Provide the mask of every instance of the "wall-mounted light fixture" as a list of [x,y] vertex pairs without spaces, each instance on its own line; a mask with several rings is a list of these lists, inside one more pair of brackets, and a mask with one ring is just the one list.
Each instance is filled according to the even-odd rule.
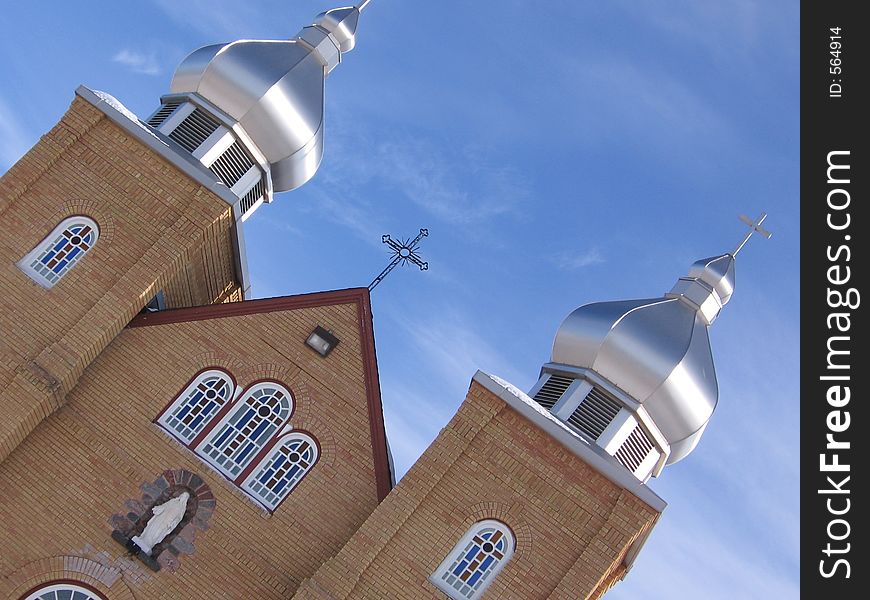
[[340,340],[329,331],[318,325],[308,337],[305,344],[322,356],[325,357],[336,347]]

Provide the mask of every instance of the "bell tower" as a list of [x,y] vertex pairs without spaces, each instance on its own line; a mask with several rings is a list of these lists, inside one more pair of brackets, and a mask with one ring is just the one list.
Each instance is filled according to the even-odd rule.
[[247,40],[205,47],[192,53],[181,63],[159,108],[146,120],[141,120],[110,95],[81,86],[65,116],[0,179],[0,323],[0,462],[47,416],[59,408],[85,368],[145,306],[157,310],[245,300],[249,287],[242,223],[262,204],[271,202],[276,192],[295,189],[314,176],[323,155],[324,79],[354,46],[359,7],[328,10],[291,40]]
[[587,304],[570,313],[556,332],[551,359],[543,366],[539,380],[528,395],[500,378],[477,372],[463,404],[438,437],[336,557],[325,564],[294,596],[297,600],[402,597],[468,599],[599,598],[628,572],[666,504],[646,483],[666,466],[686,457],[697,444],[719,400],[708,329],[734,290],[735,252],[700,260],[661,298]]

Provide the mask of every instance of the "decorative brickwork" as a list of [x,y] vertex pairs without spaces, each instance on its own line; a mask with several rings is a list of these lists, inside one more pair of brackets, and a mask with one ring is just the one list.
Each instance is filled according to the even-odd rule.
[[194,542],[197,531],[205,531],[216,506],[216,500],[209,486],[197,475],[184,469],[166,470],[156,481],[140,486],[143,493],[140,499],[130,499],[125,502],[125,513],[114,514],[109,521],[113,529],[113,538],[135,551],[130,541],[133,536],[140,535],[152,516],[152,509],[186,492],[190,495],[184,516],[176,528],[161,542],[153,548],[151,555],[161,569],[168,569],[174,572],[179,566],[178,556],[195,553]]
[[[89,365],[58,411],[44,419],[0,465],[0,517],[6,538],[15,542],[0,554],[0,598],[14,599],[40,582],[73,577],[57,572],[20,589],[11,576],[28,564],[48,556],[83,556],[114,574],[142,600],[153,598],[288,600],[302,582],[339,551],[381,500],[380,485],[390,486],[386,452],[372,449],[385,446],[377,384],[370,386],[367,374],[376,372],[367,290],[362,289],[169,311],[135,318],[138,326],[126,328]],[[155,424],[153,419],[198,371],[218,366],[234,374],[242,390],[263,377],[279,377],[294,393],[299,410],[292,420],[293,430],[305,429],[320,445],[320,459],[272,514]],[[111,537],[112,529],[130,528],[165,491],[156,479],[168,466],[199,475],[208,485],[219,509],[208,519],[208,531],[197,530],[195,518],[182,528],[159,558],[164,561],[174,556],[179,565],[162,564],[156,573]],[[326,324],[342,341],[325,360],[304,345],[305,340],[316,324]],[[111,600],[123,597],[96,585]],[[184,541],[192,542],[193,554],[185,554]],[[144,481],[150,486],[136,493]]]
[[660,513],[609,480],[475,381],[456,415],[388,497],[382,502],[342,550],[297,590],[294,600],[339,600],[363,598],[388,598],[400,600],[443,600],[443,593],[428,580],[465,532],[482,519],[496,519],[508,525],[516,536],[516,552],[487,588],[484,597],[512,600],[597,598],[623,574],[627,549],[654,524]]
[[13,600],[25,599],[33,590],[53,582],[65,581],[89,588],[112,600],[137,600],[123,579],[121,569],[108,566],[85,557],[77,556],[56,556],[38,560],[27,564],[8,576],[7,583],[8,595],[4,596]]
[[[132,137],[84,99],[76,98],[63,118],[34,147],[0,178],[0,214],[5,230],[16,234],[0,236],[0,346],[0,462],[47,416],[62,406],[84,370],[155,294],[175,281],[188,292],[168,296],[175,305],[186,302],[204,303],[238,299],[232,246],[233,216],[230,205]],[[40,286],[15,265],[57,225],[70,215],[87,215],[99,224],[100,240],[79,263],[50,289]]]

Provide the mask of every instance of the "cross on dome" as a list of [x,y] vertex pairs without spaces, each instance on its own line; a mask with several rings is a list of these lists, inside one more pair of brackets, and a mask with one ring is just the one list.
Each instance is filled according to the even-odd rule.
[[750,231],[747,232],[742,240],[732,253],[732,256],[736,256],[754,233],[758,233],[768,239],[770,239],[773,234],[761,227],[768,214],[763,212],[757,221],[753,221],[748,217],[744,215],[740,215],[740,220],[750,227]]

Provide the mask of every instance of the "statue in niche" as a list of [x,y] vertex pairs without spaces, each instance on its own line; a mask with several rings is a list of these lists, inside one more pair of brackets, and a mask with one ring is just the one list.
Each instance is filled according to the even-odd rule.
[[131,541],[137,545],[149,557],[154,546],[158,544],[178,526],[184,516],[189,498],[189,492],[184,492],[178,496],[152,509],[153,515],[140,535],[131,537]]

